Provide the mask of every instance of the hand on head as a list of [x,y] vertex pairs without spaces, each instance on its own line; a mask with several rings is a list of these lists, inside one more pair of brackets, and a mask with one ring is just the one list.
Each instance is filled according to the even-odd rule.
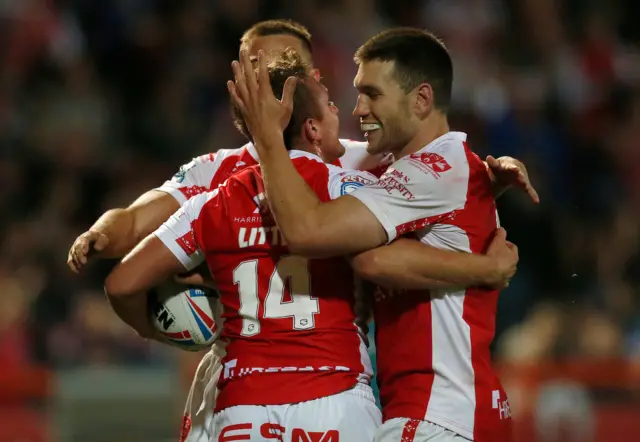
[[258,66],[256,75],[249,56],[245,50],[241,50],[239,60],[233,61],[232,66],[235,81],[228,81],[227,86],[233,102],[241,112],[248,128],[255,140],[261,140],[277,133],[282,134],[290,121],[293,109],[293,95],[295,90],[297,79],[293,77],[288,78],[284,86],[281,100],[277,99],[273,92],[270,82],[267,60],[263,51],[258,51]]

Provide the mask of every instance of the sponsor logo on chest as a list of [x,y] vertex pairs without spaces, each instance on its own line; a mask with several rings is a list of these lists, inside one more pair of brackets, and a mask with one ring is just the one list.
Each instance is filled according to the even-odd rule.
[[238,244],[239,248],[244,248],[267,245],[272,246],[286,246],[286,243],[277,226],[266,227],[262,226],[258,227],[241,227],[238,231]]

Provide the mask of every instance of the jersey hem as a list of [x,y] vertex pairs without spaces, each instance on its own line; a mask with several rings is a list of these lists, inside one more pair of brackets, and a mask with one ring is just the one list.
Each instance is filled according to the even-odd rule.
[[404,414],[396,414],[385,415],[383,423],[387,422],[393,419],[406,419],[424,421],[434,424],[453,432],[462,437],[474,441],[474,434],[473,429],[467,427],[459,424],[439,415],[431,413],[421,416],[416,414],[408,413]]
[[[239,406],[266,406],[289,405],[310,402],[316,400],[325,398],[348,392],[355,394],[366,399],[370,399],[375,404],[375,398],[373,394],[373,391],[369,384],[357,380],[353,383],[336,389],[327,394],[313,395],[311,397],[300,400],[290,401],[285,400],[281,401],[253,401],[247,402],[227,400],[220,404],[219,396],[213,413],[218,413],[232,407]],[[368,389],[368,395],[366,390],[363,390],[361,386]],[[264,402],[259,404],[254,402]]]
[[427,413],[424,420],[434,424],[440,426],[457,434],[463,437],[472,441],[474,440],[474,437],[472,429],[459,425],[446,418],[436,415],[432,413]]

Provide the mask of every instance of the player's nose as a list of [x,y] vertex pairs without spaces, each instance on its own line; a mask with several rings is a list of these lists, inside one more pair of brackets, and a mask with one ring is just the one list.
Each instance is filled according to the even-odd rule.
[[365,117],[370,114],[369,108],[367,104],[365,99],[360,95],[359,95],[354,109],[352,113],[356,117]]

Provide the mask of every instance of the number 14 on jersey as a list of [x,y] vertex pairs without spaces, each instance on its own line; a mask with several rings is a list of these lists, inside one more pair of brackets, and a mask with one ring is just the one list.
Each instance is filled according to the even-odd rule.
[[[262,320],[292,318],[292,329],[297,330],[309,330],[315,327],[314,315],[320,312],[318,299],[311,297],[311,283],[308,268],[308,261],[303,257],[288,255],[279,260],[270,278],[268,290],[264,300],[262,312]],[[261,325],[259,316],[260,308],[260,299],[258,285],[258,260],[243,261],[233,272],[234,283],[238,286],[240,302],[239,314],[243,318],[241,336],[254,336],[260,333]],[[285,287],[288,287],[291,295],[291,301],[284,301]]]

